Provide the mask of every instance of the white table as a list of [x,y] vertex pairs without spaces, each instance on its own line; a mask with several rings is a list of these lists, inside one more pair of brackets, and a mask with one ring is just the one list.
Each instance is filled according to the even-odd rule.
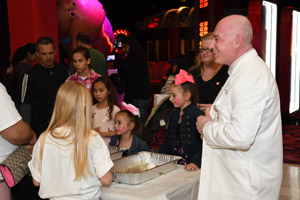
[[139,200],[143,199],[162,200],[193,200],[197,199],[198,193],[200,173],[200,170],[193,172],[189,172],[185,171],[182,165],[177,165],[176,169],[172,171],[153,179],[138,185],[133,185],[113,183],[108,187],[102,187],[101,198],[104,200]]

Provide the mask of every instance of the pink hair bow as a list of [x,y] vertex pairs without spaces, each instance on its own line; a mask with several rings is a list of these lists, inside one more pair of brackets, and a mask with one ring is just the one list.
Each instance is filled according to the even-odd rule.
[[127,104],[124,102],[121,103],[122,107],[122,110],[127,110],[133,114],[134,115],[140,117],[140,113],[138,107],[137,109],[134,105],[130,104]]
[[194,83],[194,81],[193,76],[188,74],[185,70],[180,69],[180,70],[179,74],[176,75],[175,80],[175,85],[179,85],[183,83],[188,82]]

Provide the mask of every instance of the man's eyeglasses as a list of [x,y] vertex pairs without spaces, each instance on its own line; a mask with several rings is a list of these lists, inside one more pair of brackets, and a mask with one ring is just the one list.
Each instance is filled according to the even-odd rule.
[[200,53],[206,52],[207,53],[213,53],[213,49],[207,48],[200,48]]

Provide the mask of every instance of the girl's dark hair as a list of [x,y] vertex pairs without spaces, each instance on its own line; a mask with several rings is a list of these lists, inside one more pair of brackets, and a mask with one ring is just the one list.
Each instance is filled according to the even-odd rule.
[[139,117],[132,114],[130,111],[126,110],[122,110],[117,113],[118,114],[123,113],[127,116],[130,123],[134,123],[134,127],[132,131],[132,134],[134,134],[140,138],[141,138],[142,134],[142,127],[141,122]]
[[26,58],[27,58],[28,54],[27,56],[27,53],[33,54],[36,53],[37,49],[36,51],[36,45],[33,43],[27,43],[26,45],[18,48],[15,52],[12,59],[12,64],[14,68],[18,63]]
[[[81,53],[85,58],[87,61],[90,57],[90,54],[88,48],[81,46],[79,46],[75,48],[72,53],[72,58],[74,54],[77,53]],[[89,67],[90,69],[90,64]]]
[[[181,88],[182,88],[184,92],[190,92],[191,94],[191,103],[195,105],[197,105],[198,102],[199,104],[199,100],[197,87],[195,83],[187,82],[181,84]],[[171,83],[175,85],[175,82]]]
[[26,51],[30,53],[31,54],[32,54],[36,53],[37,49],[36,48],[36,44],[34,43],[27,43],[24,47]]
[[[114,104],[115,106],[117,101],[116,98],[115,93],[115,89],[112,83],[107,76],[103,76],[98,78],[92,83],[92,91],[94,88],[95,83],[100,82],[102,82],[104,84],[108,91],[108,103],[109,107],[108,111],[109,115],[109,120],[112,120],[112,114],[114,106]],[[93,99],[95,103],[97,102],[93,94]]]

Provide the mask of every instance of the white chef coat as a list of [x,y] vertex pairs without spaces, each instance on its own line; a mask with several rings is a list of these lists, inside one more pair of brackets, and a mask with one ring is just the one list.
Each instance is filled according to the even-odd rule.
[[212,106],[210,112],[213,121],[207,122],[203,129],[204,134],[202,162],[198,200],[242,200],[246,199],[257,200],[278,200],[282,177],[283,154],[282,143],[282,134],[279,93],[276,82],[272,74],[266,65],[258,55],[254,49],[251,49],[235,61],[229,68],[228,72],[230,76],[219,93]]

